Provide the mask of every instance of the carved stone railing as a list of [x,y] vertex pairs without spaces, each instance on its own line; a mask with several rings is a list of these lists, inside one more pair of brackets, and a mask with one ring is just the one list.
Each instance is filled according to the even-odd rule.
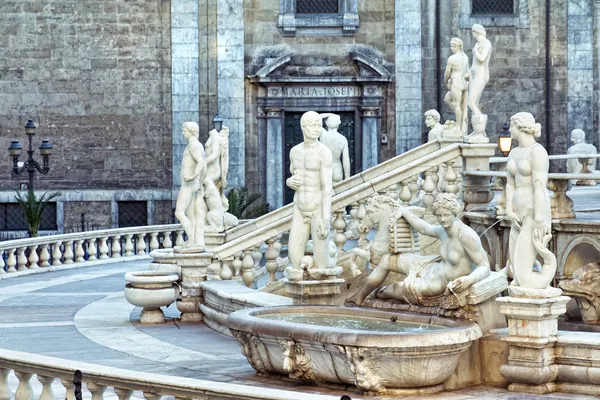
[[[300,400],[306,398],[306,393],[217,382],[127,370],[43,356],[36,354],[26,353],[0,349],[0,400],[28,400],[36,398],[47,400],[58,398],[53,389],[53,384],[56,380],[62,384],[66,393],[62,398],[69,400],[75,400],[74,372],[79,370],[82,375],[82,390],[83,398],[89,398],[88,391],[93,400],[101,400],[115,393],[120,400],[128,400],[134,391],[140,391],[146,400],[159,400],[164,396],[172,396],[177,399],[243,399],[272,400],[279,399]],[[13,371],[19,382],[16,388],[9,385],[8,375]],[[323,395],[310,395],[316,400],[333,400],[339,397]],[[33,374],[41,385],[41,390],[34,390],[37,384],[32,385]]]
[[183,242],[183,231],[179,223],[170,225],[160,225],[101,230],[14,240],[0,242],[0,275],[17,273],[51,267],[56,268],[63,265],[90,263],[98,260],[102,261],[139,256],[145,256],[151,251],[162,247],[168,248]]

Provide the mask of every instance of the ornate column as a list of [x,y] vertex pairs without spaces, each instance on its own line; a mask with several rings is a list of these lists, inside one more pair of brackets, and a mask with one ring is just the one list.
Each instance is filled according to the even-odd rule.
[[362,114],[362,169],[365,170],[378,164],[379,131],[380,107],[362,106],[360,107]]
[[281,109],[264,109],[267,118],[266,141],[266,179],[269,184],[266,187],[266,200],[273,209],[277,209],[283,206],[283,137]]

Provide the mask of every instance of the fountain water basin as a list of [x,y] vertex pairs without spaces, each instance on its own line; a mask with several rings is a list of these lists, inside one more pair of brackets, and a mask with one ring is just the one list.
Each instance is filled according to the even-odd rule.
[[407,313],[391,312],[367,309],[326,306],[284,306],[236,311],[228,316],[227,324],[249,362],[259,375],[284,374],[292,378],[316,384],[327,382],[357,386],[361,390],[370,394],[408,395],[434,393],[444,389],[443,383],[451,376],[458,364],[461,354],[483,335],[478,325],[469,321]]

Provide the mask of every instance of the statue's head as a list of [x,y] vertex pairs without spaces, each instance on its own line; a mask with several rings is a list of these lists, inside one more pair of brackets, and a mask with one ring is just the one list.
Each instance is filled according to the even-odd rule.
[[308,138],[314,141],[318,139],[321,133],[322,124],[322,120],[320,116],[317,112],[313,111],[308,111],[303,114],[300,120],[301,127],[305,140]]
[[583,143],[585,142],[585,136],[586,138],[585,132],[581,129],[573,129],[571,133],[571,140],[574,144]]
[[335,114],[331,115],[326,119],[326,124],[327,128],[332,129],[337,129],[341,124],[341,120],[339,115]]
[[472,27],[472,33],[475,38],[477,38],[477,35],[479,35],[483,37],[486,37],[486,31],[484,27],[480,24],[473,24]]
[[438,111],[434,109],[430,109],[424,113],[426,126],[430,128],[434,126],[438,123],[440,122],[441,117]]
[[435,198],[432,208],[433,213],[436,217],[440,225],[445,229],[451,227],[459,213],[462,211],[462,205],[457,196],[452,193],[439,193]]
[[192,121],[188,121],[183,124],[183,134],[184,138],[188,139],[192,137],[194,137],[198,138],[199,136],[199,127],[197,123]]
[[451,39],[450,44],[451,50],[454,52],[456,52],[460,50],[462,51],[463,49],[463,41],[459,38],[454,37],[454,38]]
[[533,135],[535,139],[541,137],[541,125],[535,122],[535,119],[531,113],[525,112],[521,112],[512,116],[510,120],[510,132],[512,138],[517,140],[521,133],[522,134]]

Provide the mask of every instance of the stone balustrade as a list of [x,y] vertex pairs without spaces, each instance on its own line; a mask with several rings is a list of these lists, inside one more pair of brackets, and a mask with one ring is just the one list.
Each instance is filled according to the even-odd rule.
[[90,263],[99,260],[118,259],[124,257],[146,256],[148,252],[161,248],[170,248],[179,243],[183,243],[183,230],[179,224],[172,224],[101,230],[14,240],[0,242],[0,277],[51,267],[55,269],[62,265]]
[[[201,399],[210,398],[227,400],[242,399],[271,400],[280,399],[299,400],[307,398],[305,393],[201,380],[114,368],[21,352],[0,349],[0,400],[30,400],[36,398],[47,400],[62,398],[69,400],[75,400],[74,372],[79,370],[82,375],[82,386],[83,398],[89,398],[86,391],[90,393],[93,400],[101,400],[114,393],[121,400],[127,400],[137,391],[147,400],[159,400],[164,396],[172,396],[176,399]],[[311,395],[311,399],[320,400],[333,400],[339,397],[323,395]],[[16,387],[10,384],[12,372],[18,380]],[[35,380],[31,380],[35,374]]]

